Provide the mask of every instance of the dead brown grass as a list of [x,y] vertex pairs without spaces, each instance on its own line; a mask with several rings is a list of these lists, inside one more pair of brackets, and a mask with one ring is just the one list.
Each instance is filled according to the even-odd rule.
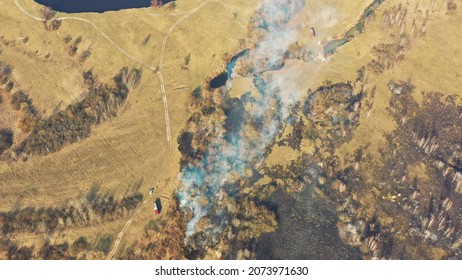
[[[11,210],[19,201],[22,205],[45,206],[57,205],[88,191],[93,182],[100,182],[103,189],[118,194],[124,193],[126,185],[142,179],[145,191],[156,177],[166,149],[164,118],[158,78],[145,68],[140,87],[130,94],[128,102],[118,117],[96,127],[91,137],[66,147],[60,151],[43,157],[34,157],[25,162],[0,163],[0,210]],[[79,99],[84,90],[81,72],[92,69],[100,81],[107,81],[123,66],[137,66],[135,62],[119,54],[112,46],[85,23],[65,20],[58,31],[46,31],[43,25],[27,18],[17,10],[12,1],[6,1],[0,16],[0,25],[10,27],[1,31],[5,39],[16,43],[1,47],[0,58],[15,66],[14,76],[21,88],[27,91],[42,114],[48,115],[57,107],[63,107]],[[163,75],[166,83],[173,140],[188,119],[187,105],[189,93],[193,88],[203,85],[205,77],[222,67],[225,53],[235,53],[239,47],[239,40],[246,38],[247,24],[258,2],[241,0],[217,1],[211,2],[179,26],[170,37],[166,52]],[[352,140],[336,151],[341,156],[350,153],[366,142],[370,142],[369,152],[374,155],[383,141],[383,134],[394,129],[395,123],[386,110],[391,94],[385,84],[392,78],[411,79],[416,86],[415,95],[419,95],[421,90],[457,93],[461,87],[462,52],[458,49],[462,36],[455,27],[462,21],[461,8],[451,15],[439,11],[437,17],[428,23],[427,33],[424,39],[413,42],[413,46],[399,66],[378,75],[369,75],[368,84],[378,88],[370,118],[364,118],[366,112],[361,112],[362,118]],[[196,7],[201,1],[178,0],[176,8],[172,13],[163,8],[149,8],[99,14],[83,14],[78,16],[89,19],[129,53],[153,65],[157,65],[163,36],[182,13]],[[341,82],[354,79],[358,70],[372,59],[371,46],[388,39],[376,19],[367,23],[366,32],[343,47],[326,63],[293,61],[294,65],[305,74],[304,86],[315,89],[326,81]],[[370,1],[329,1],[310,2],[309,9],[304,10],[298,23],[307,27],[307,34],[299,40],[301,44],[319,50],[319,43],[340,36],[354,24]],[[60,241],[72,240],[82,235],[92,236],[99,232],[118,233],[125,221],[121,220],[90,227],[61,232],[52,238]],[[177,184],[179,153],[175,146],[166,170],[160,177],[169,184],[159,185],[155,195],[164,194],[171,197]],[[69,55],[63,39],[69,35],[75,38],[83,36],[78,52],[91,48],[92,55],[83,62]],[[126,234],[125,244],[129,244],[139,236],[152,216],[149,206],[135,221]],[[39,7],[30,0],[19,1],[31,13],[38,14]],[[402,1],[388,0],[376,11],[379,19],[384,9]],[[32,245],[40,239],[17,235],[16,240]],[[309,27],[316,24],[318,35],[315,40],[309,37]],[[182,70],[181,66],[187,54],[192,54],[188,70]],[[13,125],[17,118],[12,114],[7,125]],[[29,36],[28,43],[23,43],[18,37]],[[282,152],[273,161],[281,161],[284,156]],[[150,34],[151,38],[145,46],[142,42]],[[4,108],[0,103],[0,113],[9,112]],[[177,90],[173,89],[183,85],[191,86]]]

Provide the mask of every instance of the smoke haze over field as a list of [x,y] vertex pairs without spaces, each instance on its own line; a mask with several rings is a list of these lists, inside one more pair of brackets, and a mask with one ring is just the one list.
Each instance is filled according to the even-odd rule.
[[[209,225],[204,229],[207,239],[215,239],[227,225],[232,211],[234,198],[238,191],[237,181],[247,175],[251,169],[260,164],[264,156],[265,148],[273,142],[283,122],[289,115],[289,110],[298,95],[302,94],[302,89],[295,84],[288,81],[287,77],[293,75],[301,75],[294,69],[285,69],[281,72],[275,71],[283,67],[285,55],[290,45],[297,41],[299,30],[292,26],[290,21],[301,11],[306,3],[306,0],[264,0],[252,22],[253,28],[259,31],[259,43],[237,62],[247,70],[247,76],[253,77],[254,86],[259,90],[259,96],[248,100],[232,100],[225,109],[227,120],[224,127],[220,128],[200,161],[192,166],[184,166],[180,173],[181,184],[178,195],[182,209],[191,211],[193,216],[188,224],[185,241],[196,232],[196,224],[204,217],[209,218]],[[225,129],[227,123],[233,124],[233,130]],[[225,90],[230,90],[233,81],[229,81]],[[244,112],[246,104],[250,109]],[[234,73],[229,73],[231,77],[235,77]]]

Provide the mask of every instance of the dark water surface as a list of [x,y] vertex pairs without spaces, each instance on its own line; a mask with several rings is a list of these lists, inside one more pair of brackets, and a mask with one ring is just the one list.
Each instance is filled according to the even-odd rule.
[[[38,3],[52,8],[53,10],[63,12],[69,13],[92,12],[99,12],[112,11],[131,8],[138,8],[149,7],[151,4],[151,0],[33,0]],[[166,3],[171,1],[163,1]]]
[[355,37],[357,33],[362,33],[364,29],[367,18],[371,16],[378,7],[385,0],[374,0],[365,10],[357,24],[347,31],[343,38],[330,41],[325,47],[324,50],[325,55],[330,55],[335,53],[336,49],[344,45],[349,42]]
[[226,82],[231,79],[231,75],[233,72],[237,62],[239,58],[243,57],[244,56],[248,53],[248,49],[245,49],[233,57],[232,58],[227,64],[227,68],[226,72],[224,72],[213,78],[210,82],[210,87],[213,88],[218,88],[223,86],[226,85]]
[[257,259],[299,259],[303,260],[312,259],[361,259],[360,251],[343,243],[338,234],[337,223],[337,216],[330,209],[330,205],[326,203],[324,199],[315,194],[311,187],[307,186],[301,193],[288,193],[281,191],[276,192],[268,201],[268,205],[277,215],[279,225],[277,232],[262,235],[256,246]]
[[224,72],[213,78],[210,82],[210,87],[213,88],[218,88],[225,85],[228,79],[228,73],[226,72]]

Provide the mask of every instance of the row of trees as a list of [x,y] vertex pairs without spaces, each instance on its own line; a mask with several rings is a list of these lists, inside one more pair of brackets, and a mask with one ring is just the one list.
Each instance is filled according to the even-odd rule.
[[57,207],[40,208],[30,207],[4,212],[0,212],[0,224],[3,235],[7,235],[16,232],[48,232],[50,233],[59,228],[63,229],[70,226],[80,226],[103,221],[113,220],[121,217],[125,215],[131,210],[135,209],[143,199],[143,195],[138,192],[128,194],[120,199],[116,199],[114,196],[107,193],[103,193],[95,186],[86,196]]
[[76,142],[82,139],[90,136],[92,127],[104,120],[110,119],[116,116],[119,108],[125,101],[130,91],[136,87],[139,83],[141,78],[141,71],[137,69],[130,70],[125,66],[114,79],[117,86],[111,86],[107,84],[96,84],[92,74],[87,72],[83,75],[89,86],[89,91],[84,99],[74,104],[69,105],[66,109],[55,113],[45,119],[39,119],[31,134],[16,150],[18,154],[22,153],[36,155],[43,155],[60,150],[64,145]]
[[9,260],[29,260],[33,259],[56,260],[83,259],[100,259],[107,255],[114,241],[113,235],[109,234],[104,234],[96,237],[94,241],[90,242],[86,237],[81,236],[72,242],[63,241],[63,242],[54,243],[49,240],[45,240],[42,245],[37,247],[21,246],[8,239],[3,239],[0,245],[0,253],[5,252],[5,257]]
[[10,129],[0,129],[0,154],[4,153],[3,152],[11,147],[13,143],[13,131]]

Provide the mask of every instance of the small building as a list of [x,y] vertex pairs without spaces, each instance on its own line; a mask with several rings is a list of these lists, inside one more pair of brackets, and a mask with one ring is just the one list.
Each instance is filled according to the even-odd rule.
[[314,27],[311,27],[310,30],[311,35],[314,37],[316,36],[316,31]]
[[155,215],[159,215],[160,214],[162,210],[162,206],[161,202],[159,198],[158,198],[154,201],[153,206],[153,210]]

